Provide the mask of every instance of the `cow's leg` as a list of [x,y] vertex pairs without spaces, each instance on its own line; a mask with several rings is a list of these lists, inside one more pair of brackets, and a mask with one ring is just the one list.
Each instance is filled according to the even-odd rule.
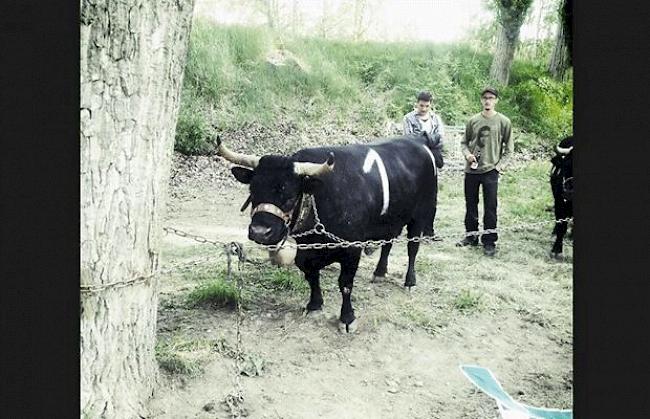
[[373,276],[372,282],[376,282],[385,277],[387,271],[388,257],[392,247],[392,243],[387,243],[382,246],[381,255],[375,270]]
[[[561,178],[551,178],[551,185],[554,198],[554,212],[556,221],[568,217],[567,204],[562,197],[562,187]],[[556,222],[552,233],[556,235],[556,238],[551,250],[550,255],[552,258],[561,259],[563,251],[563,239],[567,229],[567,222]]]
[[358,267],[361,252],[360,248],[344,250],[340,261],[341,267],[341,271],[339,277],[339,287],[342,297],[342,304],[340,318],[340,329],[349,333],[353,332],[356,328],[354,311],[351,302],[351,295],[353,287],[353,281]]
[[306,307],[307,313],[308,314],[311,312],[322,310],[323,301],[322,292],[320,286],[320,280],[319,282],[320,271],[316,269],[305,272],[305,278],[308,282],[310,286],[310,299]]
[[[408,261],[408,266],[404,286],[410,288],[416,285],[415,261],[419,248],[420,242],[409,241],[407,245]],[[418,220],[412,220],[407,226],[407,237],[410,239],[416,237],[421,236],[423,232],[423,224]]]
[[[565,218],[569,217],[573,217],[573,212],[572,201],[567,201],[566,204],[567,211],[566,212]],[[570,230],[568,234],[568,238],[572,240],[573,240],[573,233],[574,225],[572,220],[570,227]]]
[[419,248],[419,242],[409,242],[407,246],[408,252],[408,269],[406,275],[404,286],[410,288],[416,285],[416,277],[414,265],[416,256],[418,252]]
[[326,258],[304,251],[298,250],[295,261],[297,267],[304,273],[306,281],[309,283],[310,289],[310,298],[306,308],[307,314],[318,311],[322,309],[323,300],[320,285],[320,270],[325,266],[322,262],[327,262]]
[[[551,251],[551,257],[558,259],[562,259],[563,247],[563,240],[565,235],[567,231],[568,221],[556,222],[554,230],[556,238]],[[555,215],[556,221],[562,219],[567,218],[568,212],[566,209],[566,202],[563,202],[561,198],[555,204]]]
[[[435,187],[431,190],[429,197],[424,197],[417,208],[414,213],[414,217],[407,225],[407,237],[410,239],[421,236],[433,237],[434,233],[433,226],[436,212],[437,190],[437,179],[435,179]],[[407,245],[408,261],[408,266],[404,286],[410,288],[416,285],[415,260],[421,243],[413,241],[409,241]]]

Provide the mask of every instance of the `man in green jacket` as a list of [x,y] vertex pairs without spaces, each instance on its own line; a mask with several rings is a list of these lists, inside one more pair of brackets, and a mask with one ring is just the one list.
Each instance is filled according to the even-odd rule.
[[[513,140],[511,134],[511,121],[505,116],[495,110],[498,100],[498,91],[491,87],[487,87],[481,93],[482,111],[471,117],[466,126],[464,138],[461,142],[461,148],[466,160],[465,171],[464,189],[466,204],[465,226],[467,234],[457,245],[461,246],[478,246],[478,212],[479,186],[482,186],[484,210],[483,229],[497,229],[497,196],[499,176],[514,150]],[[481,239],[484,249],[484,254],[493,257],[496,251],[497,232],[482,234]]]

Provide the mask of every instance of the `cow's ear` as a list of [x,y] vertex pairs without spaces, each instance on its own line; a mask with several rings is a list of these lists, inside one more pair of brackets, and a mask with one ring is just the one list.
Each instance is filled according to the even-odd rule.
[[315,193],[318,189],[322,187],[323,183],[320,179],[316,177],[307,176],[303,178],[303,192],[307,194],[311,194]]
[[240,182],[245,184],[249,184],[253,175],[253,170],[248,169],[243,167],[235,166],[236,167],[232,167],[231,171],[235,178]]

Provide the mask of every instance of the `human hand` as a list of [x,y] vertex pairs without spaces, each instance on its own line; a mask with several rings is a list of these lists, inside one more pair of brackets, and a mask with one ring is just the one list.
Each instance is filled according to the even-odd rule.
[[472,154],[469,154],[466,158],[469,163],[475,162],[477,161],[476,157]]

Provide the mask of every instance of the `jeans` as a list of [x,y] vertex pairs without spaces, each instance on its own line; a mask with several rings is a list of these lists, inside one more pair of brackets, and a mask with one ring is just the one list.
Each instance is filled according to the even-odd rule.
[[[497,226],[497,197],[499,173],[496,169],[482,174],[470,174],[466,173],[464,183],[464,189],[466,205],[465,227],[467,232],[473,232],[478,231],[478,214],[479,186],[482,185],[484,210],[483,225],[483,229],[495,229]],[[498,238],[497,232],[481,235],[481,241],[483,245],[490,244],[494,244]]]

